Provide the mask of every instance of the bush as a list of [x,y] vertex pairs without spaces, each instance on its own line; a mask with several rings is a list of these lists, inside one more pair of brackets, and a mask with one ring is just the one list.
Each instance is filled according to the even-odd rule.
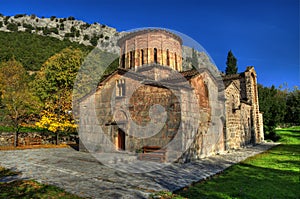
[[70,17],[69,15],[68,20],[75,20],[75,17],[71,16]]
[[99,38],[97,35],[93,35],[94,36],[90,39],[90,43],[94,46],[97,46]]
[[35,28],[30,24],[24,23],[23,26],[24,28],[32,30]]
[[280,136],[276,134],[275,129],[274,131],[268,132],[266,132],[264,136],[266,137],[263,139],[267,140],[271,140],[275,142],[277,142],[281,137]]
[[77,37],[81,36],[80,35],[80,31],[78,30],[76,30],[75,35]]
[[86,29],[91,26],[89,25],[91,24],[86,23],[81,25],[80,24],[80,28],[81,30]]
[[30,17],[31,19],[35,19],[36,17],[36,15],[35,14],[31,14]]
[[57,17],[55,16],[51,16],[50,19],[52,21]]
[[83,37],[84,40],[89,40],[89,38],[90,40],[89,35],[84,35],[84,39]]
[[61,23],[59,28],[60,30],[64,30],[64,25],[65,24]]
[[18,25],[13,23],[8,23],[7,25],[7,29],[11,31],[18,31]]
[[4,22],[0,21],[0,28],[3,27],[3,23]]
[[20,18],[26,16],[26,14],[17,14],[13,17],[16,18]]
[[76,30],[76,29],[73,25],[70,30],[73,34]]

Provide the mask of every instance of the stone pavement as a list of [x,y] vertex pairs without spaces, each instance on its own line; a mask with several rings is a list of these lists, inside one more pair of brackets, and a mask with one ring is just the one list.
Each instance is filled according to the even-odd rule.
[[76,151],[70,148],[42,149],[19,150],[9,151],[0,151],[0,165],[13,170],[23,172],[20,176],[9,177],[0,179],[0,182],[12,181],[17,178],[22,179],[34,179],[40,182],[55,185],[64,189],[69,192],[88,198],[147,198],[150,193],[154,191],[167,190],[174,191],[218,173],[232,165],[252,156],[262,152],[276,145],[276,143],[265,143],[256,146],[234,151],[227,153],[206,158],[194,162],[183,164],[172,164],[162,169],[146,173],[135,174],[122,172],[110,168],[103,165],[90,154]]

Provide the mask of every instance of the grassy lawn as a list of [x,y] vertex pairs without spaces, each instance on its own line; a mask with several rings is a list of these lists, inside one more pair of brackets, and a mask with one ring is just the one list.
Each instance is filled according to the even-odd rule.
[[[69,199],[73,198],[77,199],[81,198],[77,196],[66,192],[61,189],[51,185],[47,185],[39,183],[33,180],[18,180],[8,183],[1,183],[0,181],[0,198],[11,198],[9,199],[16,198],[28,199],[31,198],[54,199],[58,198],[65,199]],[[17,175],[18,173],[6,169],[2,167],[0,167],[0,178],[6,176]]]
[[211,198],[215,199],[222,198],[255,198],[259,199],[270,198],[300,198],[300,184],[299,180],[300,174],[299,170],[300,166],[300,127],[294,127],[292,128],[277,130],[276,132],[280,137],[281,144],[264,153],[257,155],[227,169],[221,174],[214,176],[209,180],[200,182],[176,192],[175,194],[165,192],[157,194],[163,197],[160,198]]

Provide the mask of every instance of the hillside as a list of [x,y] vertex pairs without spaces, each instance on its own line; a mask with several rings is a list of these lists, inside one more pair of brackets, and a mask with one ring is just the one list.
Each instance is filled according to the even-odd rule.
[[0,13],[0,31],[9,32],[23,32],[34,33],[34,34],[52,37],[62,40],[66,39],[72,42],[76,42],[81,44],[93,46],[98,46],[100,49],[109,50],[116,53],[118,50],[116,47],[116,37],[123,33],[118,33],[115,28],[109,27],[103,24],[95,23],[91,24],[78,20],[71,16],[67,18],[58,18],[54,16],[47,18],[42,17],[40,18],[35,15],[18,14],[14,16],[4,16]]
[[12,58],[14,58],[18,61],[22,63],[26,70],[31,71],[35,71],[39,70],[43,63],[50,57],[55,54],[59,52],[63,49],[70,46],[81,49],[82,51],[87,52],[91,51],[94,48],[91,46],[87,46],[66,40],[61,40],[51,37],[46,37],[39,35],[33,34],[26,32],[0,32],[0,61],[6,61]]

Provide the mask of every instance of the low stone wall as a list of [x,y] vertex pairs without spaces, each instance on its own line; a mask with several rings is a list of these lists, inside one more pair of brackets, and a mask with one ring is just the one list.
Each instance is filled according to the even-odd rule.
[[[49,133],[45,132],[31,132],[27,133],[20,132],[18,135],[18,145],[20,146],[24,145],[28,145],[33,142],[38,140],[40,144],[55,144],[56,142],[56,135],[54,134]],[[14,133],[12,132],[0,132],[0,146],[13,146],[14,144]],[[72,144],[77,144],[79,139],[78,135],[76,134],[61,134],[63,135],[59,135],[59,143]],[[37,143],[38,142],[34,143],[37,144]]]

